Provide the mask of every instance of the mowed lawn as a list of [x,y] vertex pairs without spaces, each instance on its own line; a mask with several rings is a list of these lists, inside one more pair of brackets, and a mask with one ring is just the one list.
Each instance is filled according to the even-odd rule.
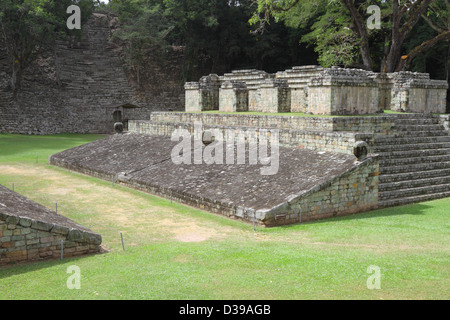
[[[226,300],[375,299],[450,299],[450,275],[450,199],[446,199],[300,225],[268,229],[258,228],[254,233],[251,225],[239,222],[107,182],[50,166],[47,159],[49,155],[103,137],[98,135],[21,136],[17,135],[0,135],[0,183],[31,199],[53,209],[58,202],[58,212],[102,235],[106,253],[92,256],[0,268],[0,299],[167,299]],[[81,272],[81,288],[72,290],[66,286],[72,274],[67,272],[70,266],[77,266]],[[367,271],[372,265],[381,271],[380,289],[369,290],[367,283],[372,274]],[[120,233],[124,236],[125,252],[122,248]]]

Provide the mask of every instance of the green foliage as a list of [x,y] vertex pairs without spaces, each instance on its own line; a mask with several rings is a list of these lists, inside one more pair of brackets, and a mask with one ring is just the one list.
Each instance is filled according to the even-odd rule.
[[[448,227],[450,198],[401,207],[389,208],[346,217],[335,218],[304,224],[267,229],[257,228],[255,234],[250,225],[117,185],[113,187],[110,182],[70,172],[43,163],[35,164],[33,154],[38,153],[43,157],[95,140],[95,136],[71,135],[45,136],[0,135],[0,184],[9,187],[15,182],[15,191],[51,209],[58,201],[59,213],[102,235],[104,247],[108,249],[108,253],[23,265],[14,265],[0,269],[0,299],[17,300],[85,300],[150,300],[166,299],[231,300],[241,299],[268,300],[334,299],[413,300],[446,300],[450,297],[448,289],[449,270],[448,265],[450,236]],[[68,290],[66,285],[70,275],[66,269],[74,264],[81,268],[81,290]],[[370,275],[366,270],[371,264],[381,268],[381,290],[369,290],[366,283]],[[178,240],[176,236],[197,232],[211,237],[205,241],[186,243]],[[119,232],[123,232],[126,251],[122,250]]]
[[166,48],[170,45],[184,48],[184,60],[181,76],[183,80],[198,80],[199,76],[209,73],[216,73],[220,74],[238,68],[254,68],[263,69],[271,72],[290,67],[295,64],[316,64],[314,50],[299,47],[299,40],[301,36],[298,29],[289,27],[273,21],[264,34],[252,35],[253,28],[248,22],[253,13],[253,1],[247,0],[112,0],[110,4],[111,9],[119,15],[123,30],[118,36],[128,43],[129,52],[127,58],[129,62],[134,61],[133,65],[138,65],[142,63],[139,59],[146,56],[146,52],[166,52],[158,48]]
[[[300,41],[316,45],[315,48],[319,55],[318,61],[322,66],[327,67],[341,65],[346,67],[355,64],[359,58],[359,45],[358,40],[353,31],[349,27],[351,23],[350,16],[340,2],[331,2],[325,7],[323,12],[314,23],[311,28],[312,31],[304,36]],[[292,18],[290,18],[289,23],[292,23]]]
[[292,28],[300,28],[308,30],[302,37],[300,41],[313,47],[318,55],[318,63],[326,68],[335,65],[351,66],[359,61],[359,43],[357,38],[354,33],[350,28],[351,24],[351,18],[348,12],[340,1],[332,0],[308,0],[304,1],[286,0],[281,1],[269,0],[260,0],[258,3],[258,9],[250,20],[251,25],[260,25],[260,28],[267,28],[268,23],[270,26],[270,16],[273,16],[275,21],[283,22],[288,26]]
[[[400,56],[405,55],[414,49],[413,43],[417,46],[434,37],[425,28],[416,29],[420,34],[410,32],[415,26],[420,14],[422,6],[426,1],[403,0],[398,2],[399,10],[396,14],[392,1],[376,0],[357,0],[353,1],[337,0],[256,0],[257,6],[250,21],[254,25],[258,25],[262,31],[269,23],[271,18],[277,21],[282,21],[289,26],[299,28],[310,28],[310,32],[303,36],[301,41],[312,45],[319,55],[318,61],[324,66],[339,65],[348,66],[362,63],[365,68],[390,72],[397,70],[400,65]],[[423,19],[426,19],[431,28],[439,32],[445,32],[449,27],[449,0],[435,0],[429,6],[426,15],[422,14]],[[381,10],[381,29],[369,30],[366,25],[366,21],[369,16],[367,10],[370,5],[377,5]],[[393,32],[394,28],[398,28],[398,33]],[[407,35],[410,37],[404,42]],[[420,38],[422,42],[416,42]]]
[[159,1],[135,0],[131,1],[113,1],[110,6],[119,16],[121,24],[121,28],[113,34],[113,39],[119,39],[123,41],[126,46],[124,58],[130,69],[134,71],[137,77],[138,83],[140,82],[140,78],[141,70],[150,49],[153,57],[160,57],[167,51],[168,47],[167,37],[174,28],[173,22],[166,17]]
[[68,6],[72,4],[80,5],[84,13],[83,17],[86,19],[92,11],[94,5],[92,0],[13,0],[0,0],[0,26],[2,42],[5,46],[12,67],[11,88],[16,92],[20,84],[21,77],[23,72],[36,58],[40,54],[52,48],[55,40],[67,33],[66,22],[68,16],[66,12]]

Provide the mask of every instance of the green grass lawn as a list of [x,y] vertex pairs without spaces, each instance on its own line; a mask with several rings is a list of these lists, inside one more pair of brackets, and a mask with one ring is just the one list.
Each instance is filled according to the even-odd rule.
[[[331,219],[307,224],[268,229],[258,228],[254,233],[252,226],[147,194],[50,166],[47,160],[49,155],[103,137],[95,135],[68,135],[36,137],[13,135],[0,135],[0,184],[11,186],[14,182],[16,191],[52,209],[57,201],[59,213],[101,234],[107,253],[92,256],[24,265],[15,265],[0,269],[0,299],[214,299],[286,300],[315,299],[450,299],[450,231],[449,224],[450,198],[396,208],[385,209],[348,217]],[[81,290],[67,289],[68,268],[74,265],[81,269]],[[378,266],[381,271],[381,290],[368,290],[368,266]],[[120,231],[125,239],[125,251],[121,250]],[[36,153],[40,161],[35,162]]]

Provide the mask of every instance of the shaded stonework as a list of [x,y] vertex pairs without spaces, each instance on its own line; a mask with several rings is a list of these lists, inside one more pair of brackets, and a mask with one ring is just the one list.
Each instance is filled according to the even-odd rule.
[[[268,227],[299,222],[299,207],[302,208],[302,222],[326,217],[350,214],[377,208],[378,198],[378,161],[372,157],[360,163],[354,155],[329,152],[322,152],[296,148],[280,147],[279,160],[279,169],[275,175],[261,175],[262,164],[250,164],[248,152],[246,164],[174,164],[171,153],[177,143],[166,136],[144,135],[129,133],[110,137],[51,156],[50,163],[68,169],[125,185],[140,190],[165,197],[235,219],[251,222],[255,219],[256,223]],[[320,192],[328,195],[321,201],[315,195]],[[308,198],[307,206],[301,205]],[[203,153],[206,147],[202,146]]]
[[63,257],[70,257],[88,254],[99,253],[101,250],[102,237],[88,229],[12,191],[0,185],[0,265],[5,265],[18,262],[33,262],[48,259],[56,259],[61,258],[61,242],[63,247]]
[[307,117],[274,115],[194,113],[170,112],[155,112],[148,121],[131,121],[129,130],[135,133],[170,137],[178,127],[194,133],[195,123],[201,123],[204,131],[218,130],[222,135],[229,130],[251,132],[257,137],[268,130],[278,129],[279,144],[285,148],[305,149],[320,152],[334,152],[355,155],[355,147],[363,145],[369,154],[378,154],[380,170],[379,182],[379,207],[393,206],[442,198],[450,196],[450,156],[449,115],[401,114],[388,114],[373,116]]
[[172,66],[160,66],[155,62],[148,66],[149,80],[152,84],[151,88],[143,89],[133,81],[120,56],[120,45],[110,42],[111,35],[114,30],[108,17],[101,14],[95,14],[88,22],[82,25],[82,39],[69,39],[57,42],[54,50],[38,59],[26,70],[16,100],[13,100],[10,85],[9,63],[0,51],[0,132],[28,134],[89,133],[113,133],[114,112],[121,110],[110,107],[130,104],[140,107],[126,110],[123,114],[123,120],[134,119],[148,119],[149,112],[159,110],[182,110],[184,103],[184,90],[179,80],[179,72],[176,73],[177,63],[171,60]]
[[[233,81],[241,84],[242,88],[247,88],[248,94],[247,107],[240,107],[241,110],[270,113],[295,112],[301,112],[320,115],[360,115],[381,113],[385,110],[408,112],[433,113],[445,113],[448,82],[439,80],[431,80],[429,74],[421,73],[403,72],[383,74],[356,69],[348,69],[336,67],[324,68],[317,66],[301,66],[274,74],[270,74],[256,70],[239,70],[222,76],[210,75],[221,83]],[[210,110],[219,110],[229,112],[236,111],[227,107],[220,108],[222,103],[227,104],[227,100],[219,101],[204,100],[205,103],[197,103],[194,108],[186,98],[186,111],[193,112],[198,112]],[[185,84],[186,97],[193,94],[196,89],[196,82],[190,82]],[[228,89],[218,85],[214,87],[216,97],[218,91]]]

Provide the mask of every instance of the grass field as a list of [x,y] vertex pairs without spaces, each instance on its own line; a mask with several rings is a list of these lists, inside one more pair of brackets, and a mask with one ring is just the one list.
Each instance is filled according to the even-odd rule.
[[[14,183],[17,192],[52,209],[57,201],[59,213],[101,234],[108,253],[80,258],[12,266],[0,269],[0,299],[179,299],[219,300],[237,299],[256,300],[347,299],[450,299],[450,261],[450,199],[375,211],[350,217],[331,219],[314,223],[269,229],[258,228],[254,233],[252,226],[140,192],[50,166],[47,160],[49,155],[100,138],[95,135],[67,135],[36,137],[12,135],[0,135],[0,184],[9,187]],[[381,272],[381,290],[371,290],[367,288],[368,266],[378,266]],[[67,289],[68,266],[79,266],[81,273],[81,290]],[[124,235],[125,251],[121,248],[120,231]]]

